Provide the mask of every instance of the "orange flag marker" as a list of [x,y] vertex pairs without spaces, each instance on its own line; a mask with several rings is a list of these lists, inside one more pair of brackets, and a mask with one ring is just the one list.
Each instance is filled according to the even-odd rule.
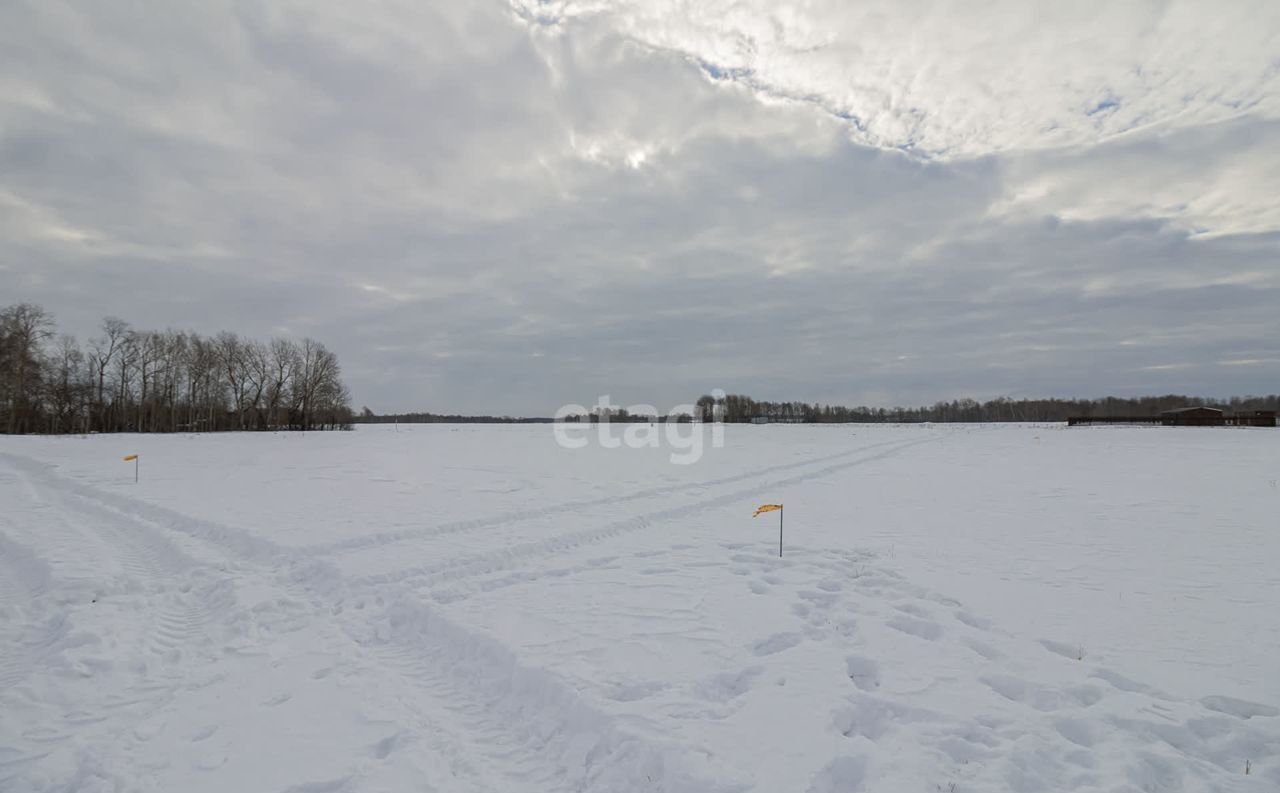
[[753,515],[755,517],[768,512],[775,511],[779,511],[779,557],[781,558],[783,554],[783,547],[782,543],[783,535],[783,504],[764,504],[757,508]]

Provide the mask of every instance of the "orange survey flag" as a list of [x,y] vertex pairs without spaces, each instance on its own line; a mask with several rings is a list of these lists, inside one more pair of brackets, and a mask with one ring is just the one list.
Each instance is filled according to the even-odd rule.
[[757,508],[752,517],[754,517],[764,513],[783,509],[783,504],[766,504]]
[[134,454],[123,457],[123,461],[130,461],[135,460],[139,457],[137,454]]

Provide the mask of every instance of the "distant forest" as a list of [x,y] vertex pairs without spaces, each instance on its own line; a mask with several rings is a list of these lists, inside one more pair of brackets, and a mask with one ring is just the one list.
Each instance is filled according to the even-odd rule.
[[1020,399],[999,398],[984,402],[968,399],[938,402],[931,406],[914,408],[869,408],[787,402],[758,401],[743,395],[729,395],[719,400],[706,394],[696,402],[703,420],[709,420],[718,403],[725,422],[746,423],[759,416],[771,421],[813,423],[1024,422],[1063,422],[1070,416],[1108,417],[1113,416],[1151,416],[1166,410],[1194,406],[1217,407],[1229,412],[1240,410],[1280,410],[1280,395],[1239,397],[1222,400],[1176,395],[1129,398],[1109,397],[1097,399]]
[[[813,403],[760,401],[747,396],[731,394],[719,399],[706,394],[696,401],[696,414],[703,421],[710,421],[718,414],[726,423],[749,423],[758,418],[783,423],[1063,422],[1069,417],[1154,416],[1165,410],[1194,406],[1216,407],[1228,412],[1255,410],[1280,410],[1280,395],[1236,397],[1225,400],[1176,395],[1129,398],[1109,397],[1097,399],[995,399],[984,402],[968,399],[939,402],[927,407],[907,408],[850,407]],[[554,421],[548,417],[524,418],[430,414],[425,412],[379,415],[365,407],[354,421],[360,423],[546,423]],[[642,422],[668,419],[664,416],[634,415],[621,408],[609,410],[609,422]],[[565,418],[570,422],[599,422],[601,415],[593,413]],[[677,416],[675,420],[690,421],[691,416]]]
[[23,303],[0,309],[0,433],[176,432],[349,429],[352,414],[337,357],[317,341],[277,338],[264,343],[225,332],[205,338],[193,332],[136,330],[119,318],[104,319],[100,335],[81,345],[73,336],[56,336],[53,318],[39,306]]
[[497,423],[510,424],[553,423],[553,418],[533,417],[529,418],[505,416],[445,414],[435,414],[424,412],[415,412],[396,414],[376,414],[367,407],[363,407],[359,415],[352,419],[353,423],[382,424],[404,423],[408,424],[431,423]]

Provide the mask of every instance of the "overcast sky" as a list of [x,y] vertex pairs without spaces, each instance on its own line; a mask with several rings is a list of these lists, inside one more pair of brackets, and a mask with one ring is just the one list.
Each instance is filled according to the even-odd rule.
[[1275,393],[1280,390],[1280,3],[1139,2],[966,4],[808,2],[793,11],[776,2],[313,2],[108,3],[19,0],[0,7],[0,305],[29,300],[50,309],[62,329],[87,338],[107,314],[143,327],[317,337],[338,353],[357,408],[547,414],[566,402],[650,403],[663,410],[715,388],[769,398],[875,405],[917,404],[953,397]]

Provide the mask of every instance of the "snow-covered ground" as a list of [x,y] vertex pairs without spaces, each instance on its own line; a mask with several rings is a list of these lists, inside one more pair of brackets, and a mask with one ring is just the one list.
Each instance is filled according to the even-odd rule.
[[[1146,428],[807,426],[734,427],[697,465],[671,465],[668,449],[560,449],[547,426],[417,426],[310,434],[0,439],[0,791],[330,792],[335,791],[886,791],[1276,791],[1280,774],[1280,431]],[[777,558],[777,513],[750,516],[764,502],[785,502],[785,556]],[[141,482],[120,457],[141,454]]]

